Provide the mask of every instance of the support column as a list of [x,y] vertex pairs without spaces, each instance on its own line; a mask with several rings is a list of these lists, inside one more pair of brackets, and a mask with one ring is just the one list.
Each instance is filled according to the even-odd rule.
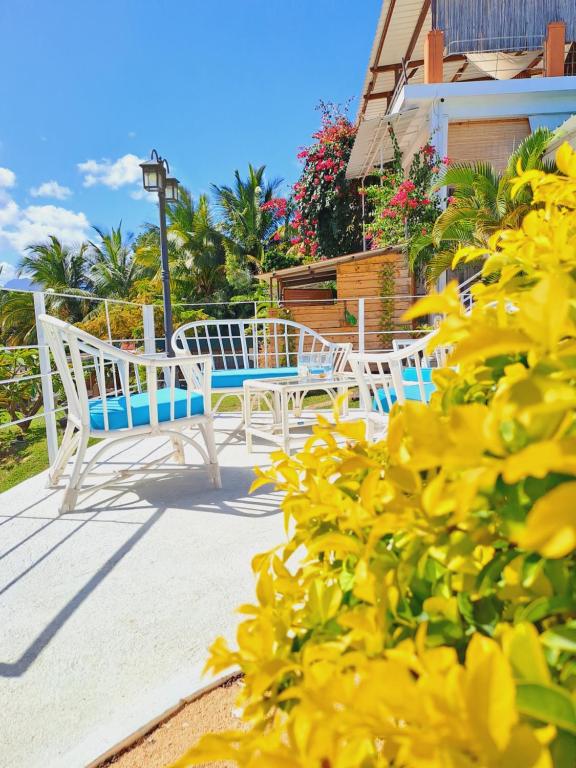
[[562,21],[558,22],[549,22],[547,29],[547,33],[544,48],[544,76],[549,77],[564,76],[564,63],[566,28],[566,24]]
[[424,83],[426,84],[443,82],[444,35],[443,30],[437,29],[433,29],[427,33],[424,45]]

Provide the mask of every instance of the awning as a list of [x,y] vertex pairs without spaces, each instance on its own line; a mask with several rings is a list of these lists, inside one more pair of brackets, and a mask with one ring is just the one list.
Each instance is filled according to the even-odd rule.
[[402,150],[406,150],[410,148],[424,130],[427,123],[428,110],[424,107],[413,107],[397,113],[361,121],[358,130],[352,152],[348,164],[346,174],[346,178],[363,178],[369,175],[381,165],[391,161],[394,156],[394,149],[389,130],[392,127]]

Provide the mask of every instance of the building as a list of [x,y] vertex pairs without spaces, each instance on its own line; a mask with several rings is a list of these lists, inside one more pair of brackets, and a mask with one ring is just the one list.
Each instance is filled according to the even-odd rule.
[[415,151],[430,139],[441,155],[457,161],[485,159],[500,170],[519,142],[540,125],[555,129],[576,110],[576,3],[572,0],[405,0],[383,0],[360,103],[358,132],[347,170],[348,178],[365,178],[393,157],[388,127],[393,127],[407,164]]
[[397,248],[385,248],[318,261],[259,275],[259,279],[268,283],[271,296],[277,297],[282,310],[288,312],[290,318],[313,329],[332,341],[352,343],[355,349],[390,349],[392,338],[412,333],[413,327],[402,322],[402,314],[414,301],[414,278],[408,269],[404,252]]

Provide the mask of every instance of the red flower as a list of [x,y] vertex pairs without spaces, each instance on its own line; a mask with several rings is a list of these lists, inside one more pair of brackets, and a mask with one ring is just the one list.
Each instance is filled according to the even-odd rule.
[[456,198],[454,196],[450,196],[447,198],[447,202],[450,204],[454,204],[456,202]]
[[448,156],[444,156],[442,159],[442,163],[446,165],[450,165],[452,161],[451,160]]

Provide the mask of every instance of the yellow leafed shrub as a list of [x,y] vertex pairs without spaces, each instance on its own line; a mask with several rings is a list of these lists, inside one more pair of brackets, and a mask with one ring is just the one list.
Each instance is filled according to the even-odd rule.
[[[237,664],[246,676],[241,703],[248,730],[208,737],[176,764],[181,767],[213,759],[231,759],[241,766],[271,768],[575,768],[576,758],[576,154],[565,144],[557,154],[558,174],[520,173],[516,185],[531,184],[536,203],[519,230],[499,232],[490,243],[483,273],[496,279],[474,287],[474,305],[469,315],[463,310],[455,285],[420,302],[407,317],[441,311],[446,316],[433,343],[452,346],[448,367],[433,374],[437,389],[429,405],[412,402],[393,408],[387,440],[374,444],[365,440],[363,424],[319,424],[304,451],[292,458],[277,452],[272,470],[261,471],[255,485],[271,482],[286,493],[283,508],[289,533],[287,544],[254,559],[258,601],[240,608],[245,617],[238,630],[236,650],[219,639],[211,649],[210,669],[217,673]],[[465,260],[478,254],[469,248],[456,257]]]

